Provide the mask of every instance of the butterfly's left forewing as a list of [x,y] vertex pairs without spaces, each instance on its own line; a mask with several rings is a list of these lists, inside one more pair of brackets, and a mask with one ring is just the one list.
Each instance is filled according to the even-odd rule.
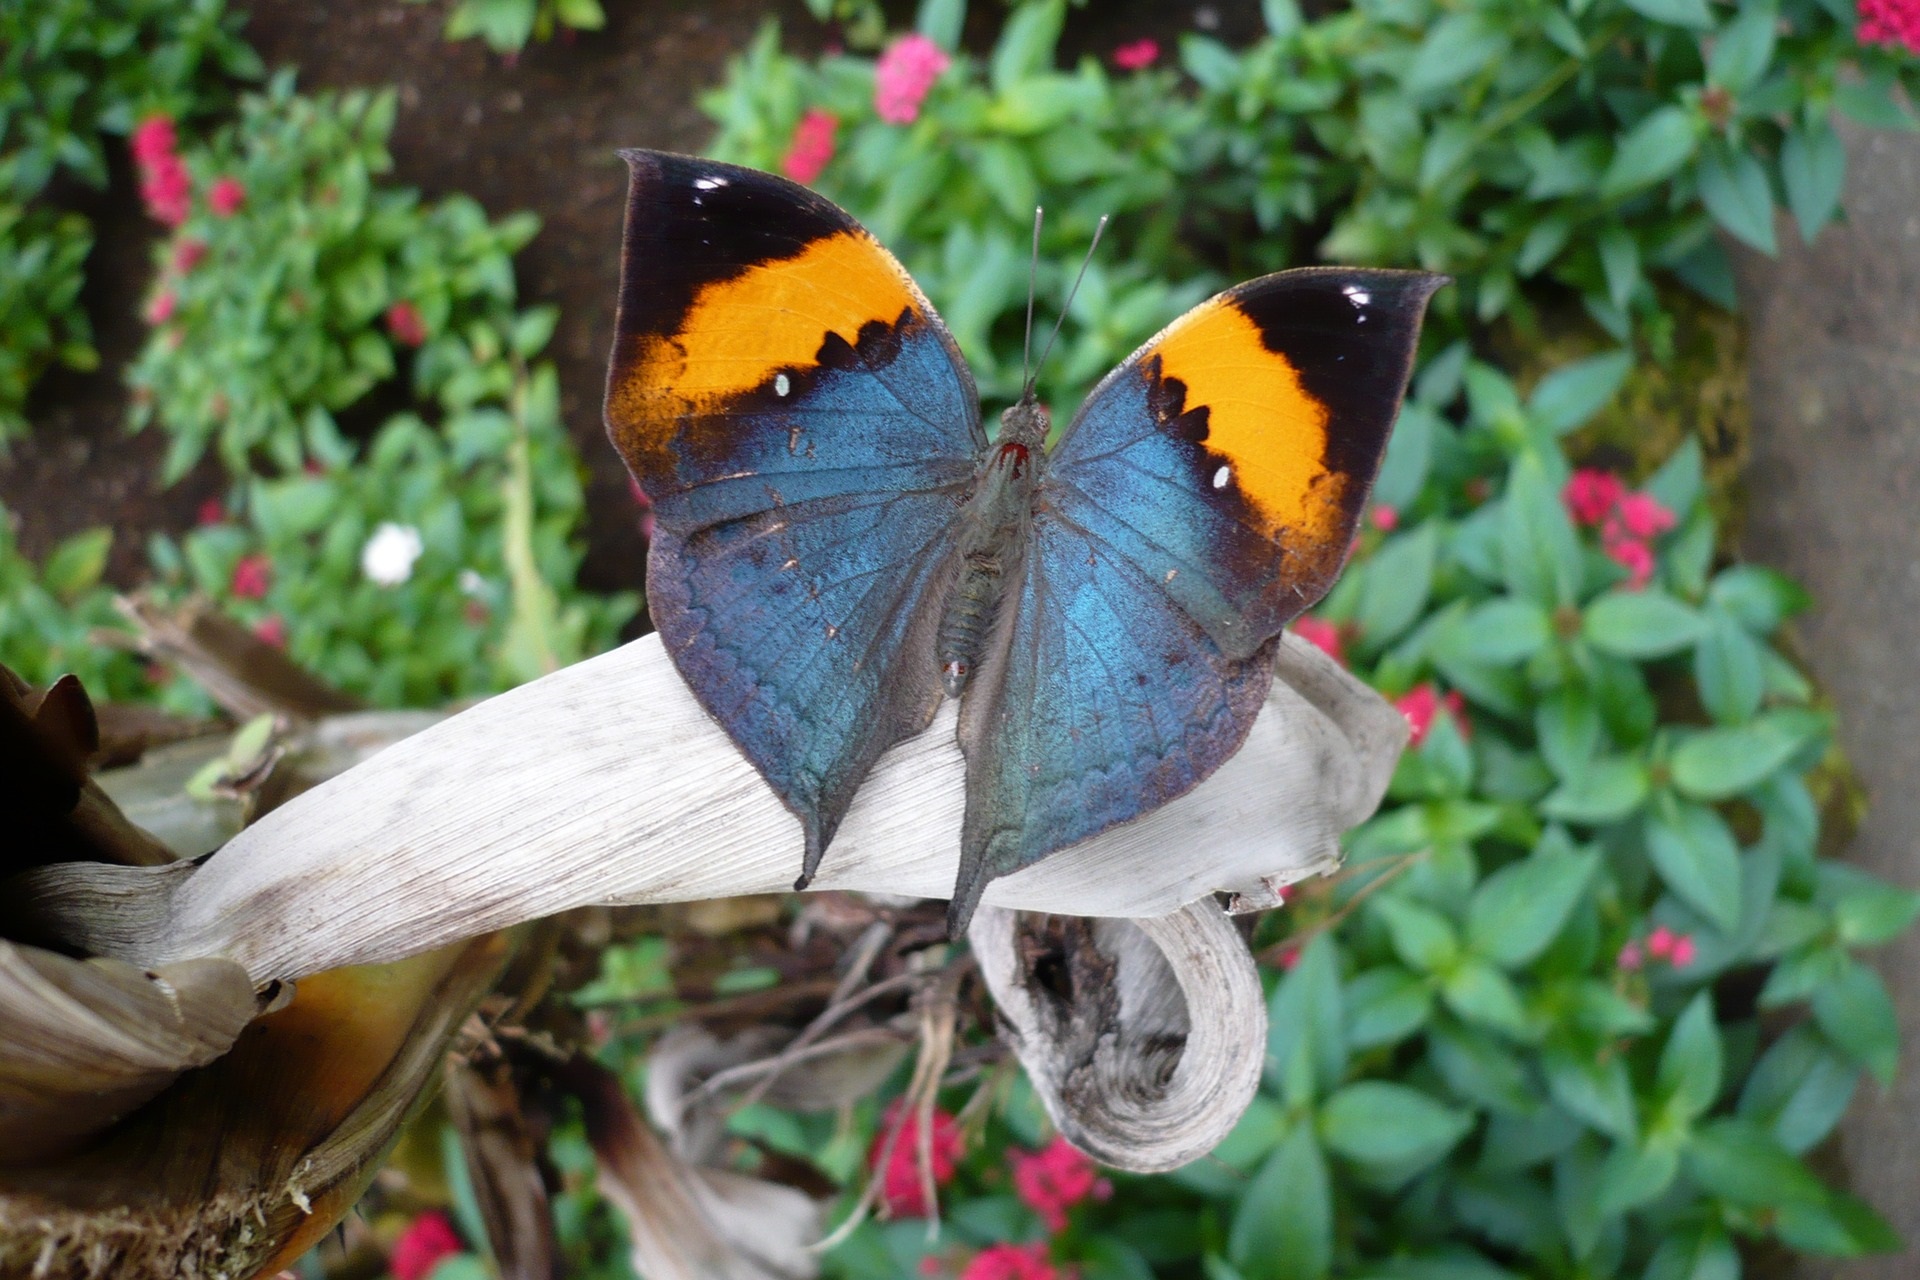
[[962,926],[987,882],[1170,801],[1205,779],[1239,748],[1260,708],[1271,677],[1271,646],[1282,627],[1326,592],[1344,562],[1405,386],[1426,301],[1443,278],[1420,273],[1328,268],[1287,272],[1250,282],[1204,303],[1146,344],[1097,388],[1044,464],[1020,589],[1009,592],[961,721],[969,785],[961,873],[949,920]]
[[610,435],[656,511],[656,531],[648,566],[648,608],[669,652],[697,697],[803,822],[809,876],[869,767],[891,743],[924,728],[940,698],[932,635],[951,570],[951,533],[983,443],[974,388],[949,334],[897,261],[842,210],[801,187],[764,173],[688,157],[634,151],[620,304],[606,406]]

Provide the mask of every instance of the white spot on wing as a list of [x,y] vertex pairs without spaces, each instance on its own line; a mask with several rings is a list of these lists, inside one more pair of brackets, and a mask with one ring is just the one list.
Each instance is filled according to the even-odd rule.
[[1212,485],[1216,490],[1225,488],[1231,477],[1230,466],[1222,465],[1214,474],[1212,478]]
[[1370,303],[1370,295],[1367,291],[1356,285],[1349,285],[1344,287],[1342,291],[1357,308],[1363,308]]
[[694,180],[693,187],[702,190],[711,190],[727,186],[727,179],[719,177],[702,177]]
[[773,384],[776,395],[783,397],[789,394],[791,386],[788,376],[784,373],[778,373]]

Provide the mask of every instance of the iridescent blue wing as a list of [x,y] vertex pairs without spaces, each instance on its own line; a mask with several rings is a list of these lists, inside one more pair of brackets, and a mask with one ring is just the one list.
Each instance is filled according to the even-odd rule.
[[1003,609],[963,714],[961,742],[968,758],[968,797],[960,879],[949,920],[961,928],[987,882],[1152,809],[1195,787],[1239,748],[1265,697],[1273,642],[1284,624],[1324,594],[1343,564],[1405,386],[1426,300],[1444,279],[1421,273],[1312,268],[1256,279],[1200,305],[1144,346],[1097,387],[1043,466],[1022,587]]
[[808,878],[868,769],[889,745],[924,728],[940,699],[932,636],[950,570],[950,532],[983,445],[976,392],[951,337],[899,263],[841,209],[801,187],[765,173],[688,157],[628,151],[631,176],[619,311],[605,407],[610,436],[654,506],[657,526],[648,564],[648,607],[670,655],[699,699],[804,824]]

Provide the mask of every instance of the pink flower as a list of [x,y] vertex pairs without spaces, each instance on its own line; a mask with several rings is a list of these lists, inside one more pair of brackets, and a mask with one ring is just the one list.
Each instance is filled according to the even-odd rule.
[[150,216],[167,226],[178,226],[186,220],[191,210],[191,180],[182,162],[175,156],[163,156],[150,166],[143,166],[141,189],[142,200]]
[[1291,972],[1297,967],[1301,959],[1301,948],[1297,945],[1288,945],[1280,951],[1278,960],[1283,971]]
[[385,314],[385,324],[394,339],[404,345],[417,348],[425,343],[427,336],[423,321],[417,308],[411,301],[401,300],[390,305]]
[[1127,71],[1138,71],[1150,66],[1156,61],[1160,53],[1158,42],[1149,37],[1117,46],[1112,53],[1112,61],[1117,68]]
[[1630,538],[1620,538],[1606,542],[1604,550],[1607,556],[1627,570],[1629,575],[1627,586],[1632,590],[1642,590],[1650,580],[1655,567],[1655,559],[1652,551],[1646,543]]
[[881,120],[896,124],[908,124],[917,119],[922,104],[933,84],[951,63],[950,56],[925,35],[911,34],[898,38],[883,52],[876,65],[875,109]]
[[1036,1243],[1025,1245],[997,1244],[985,1248],[972,1259],[961,1273],[960,1280],[1060,1280],[1060,1272],[1047,1257],[1045,1244]]
[[181,275],[189,274],[204,258],[208,250],[207,244],[203,241],[190,237],[183,237],[175,245],[170,262],[170,269]]
[[207,526],[223,523],[227,516],[222,502],[217,498],[208,498],[201,503],[197,510],[196,523],[201,526]]
[[1609,472],[1592,469],[1581,469],[1574,472],[1563,491],[1563,501],[1573,519],[1581,525],[1596,526],[1609,514],[1624,495],[1624,485],[1617,476]]
[[1915,0],[1858,0],[1858,39],[1864,43],[1902,46],[1910,53],[1920,55],[1920,3]]
[[235,565],[230,586],[230,590],[235,597],[245,599],[260,599],[266,595],[271,581],[271,563],[265,555],[256,554],[242,557]]
[[167,115],[155,115],[141,122],[132,135],[131,150],[136,162],[143,167],[152,167],[173,156],[177,147],[177,135],[174,123]]
[[1646,950],[1653,958],[1666,959],[1671,956],[1679,936],[1665,926],[1657,926],[1648,936],[1646,942]]
[[[868,1168],[878,1168],[883,1155],[887,1157],[882,1186],[882,1198],[890,1216],[925,1217],[930,1211],[922,1186],[919,1159],[918,1113],[908,1113],[901,1124],[902,1100],[896,1099],[888,1108],[868,1153]],[[963,1139],[954,1116],[936,1108],[932,1116],[931,1170],[936,1188],[950,1180],[963,1147]],[[897,1122],[901,1125],[890,1154],[887,1150],[887,1141]]]
[[1673,967],[1677,969],[1689,967],[1695,958],[1696,945],[1691,935],[1678,935],[1674,942],[1669,959]]
[[463,1245],[445,1213],[434,1210],[418,1215],[405,1229],[395,1243],[389,1257],[389,1267],[396,1280],[423,1280],[445,1258],[463,1251]]
[[269,615],[254,625],[253,632],[257,638],[274,648],[284,648],[288,638],[288,629],[286,621],[278,615]]
[[1464,700],[1457,691],[1451,691],[1442,697],[1431,683],[1422,683],[1393,703],[1401,712],[1411,729],[1410,746],[1418,748],[1429,733],[1436,715],[1443,709],[1448,712],[1464,739],[1471,736],[1471,727],[1466,716]]
[[213,213],[221,218],[231,217],[241,209],[245,202],[246,195],[244,186],[234,177],[224,176],[215,181],[208,193],[208,203]]
[[1376,528],[1384,532],[1391,532],[1399,526],[1400,516],[1398,509],[1390,505],[1380,505],[1373,508],[1372,515],[1372,520]]
[[1651,539],[1673,528],[1676,522],[1674,513],[1665,507],[1656,499],[1644,493],[1634,493],[1622,496],[1618,501],[1615,514],[1620,532],[1627,536],[1644,540]]
[[1637,972],[1643,967],[1645,958],[1640,944],[1631,940],[1622,945],[1617,957],[1616,964],[1618,969],[1624,972]]
[[807,111],[796,126],[789,147],[780,162],[781,172],[799,183],[811,183],[817,179],[835,153],[835,138],[839,122],[837,117],[829,112],[816,108]]
[[1075,1148],[1063,1137],[1057,1136],[1047,1147],[1036,1153],[1009,1151],[1013,1182],[1019,1198],[1038,1214],[1051,1232],[1060,1232],[1067,1224],[1067,1209],[1089,1198],[1104,1198],[1111,1193],[1111,1185],[1099,1176],[1091,1160]]
[[155,295],[148,303],[142,315],[150,325],[162,325],[172,317],[176,309],[178,301],[176,292],[171,289],[166,289]]
[[1302,615],[1294,620],[1290,627],[1298,637],[1319,648],[1336,661],[1344,665],[1341,630],[1338,625],[1312,615]]

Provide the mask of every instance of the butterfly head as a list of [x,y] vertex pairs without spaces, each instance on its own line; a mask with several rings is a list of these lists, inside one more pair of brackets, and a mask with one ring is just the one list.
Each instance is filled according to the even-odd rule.
[[997,442],[1002,445],[1017,444],[1032,450],[1038,450],[1044,443],[1050,428],[1050,415],[1046,407],[1037,401],[1033,385],[1029,383],[1024,389],[1020,399],[1002,413]]

